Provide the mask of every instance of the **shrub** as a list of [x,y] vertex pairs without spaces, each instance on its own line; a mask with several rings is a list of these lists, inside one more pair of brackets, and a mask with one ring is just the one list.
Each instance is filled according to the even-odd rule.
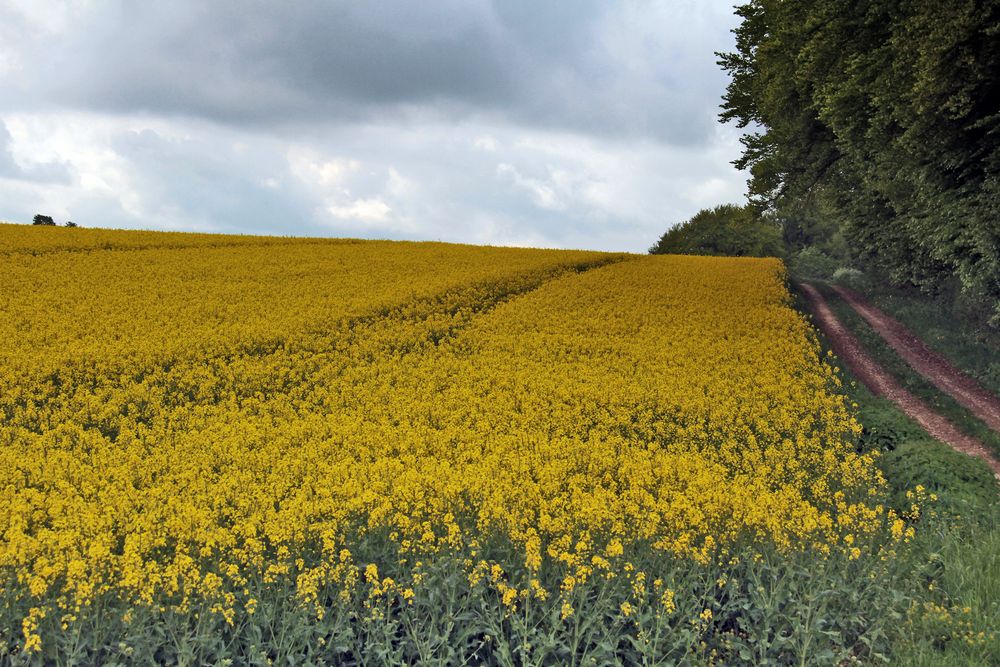
[[850,267],[840,267],[835,270],[832,275],[833,282],[859,291],[867,291],[871,284],[867,275],[863,272],[857,269]]
[[815,247],[807,247],[796,254],[791,263],[791,269],[794,274],[804,278],[824,280],[830,279],[838,268],[838,262]]
[[650,250],[650,254],[680,254],[767,257],[784,256],[784,248],[779,224],[769,219],[755,216],[747,208],[729,204],[725,204],[714,208],[701,210],[689,220],[669,229]]

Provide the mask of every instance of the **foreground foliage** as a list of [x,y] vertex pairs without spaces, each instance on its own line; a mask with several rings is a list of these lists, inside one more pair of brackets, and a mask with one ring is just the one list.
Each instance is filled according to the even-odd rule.
[[21,661],[120,662],[292,661],[375,664],[421,660],[509,664],[726,661],[831,663],[884,652],[901,547],[912,539],[924,499],[894,510],[885,507],[886,485],[872,455],[853,446],[860,430],[809,325],[790,305],[780,261],[671,256],[638,258],[569,251],[508,250],[425,244],[264,241],[161,248],[153,238],[139,248],[26,250],[20,240],[8,246],[0,277],[8,285],[0,398],[0,467],[10,472],[0,494],[1,651]]

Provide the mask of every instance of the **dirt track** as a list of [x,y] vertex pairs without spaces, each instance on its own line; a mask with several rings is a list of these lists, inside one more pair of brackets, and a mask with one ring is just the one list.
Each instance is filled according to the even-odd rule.
[[1000,399],[985,390],[974,380],[960,371],[941,355],[931,349],[901,323],[872,305],[860,295],[845,287],[833,286],[834,290],[868,322],[904,360],[929,381],[952,397],[995,431],[1000,432]]
[[949,421],[907,390],[868,355],[854,335],[838,320],[821,294],[811,285],[801,283],[801,289],[809,301],[817,324],[827,337],[835,352],[850,368],[856,377],[876,395],[885,397],[893,402],[906,414],[915,421],[933,437],[961,452],[982,459],[1000,479],[1000,461],[978,440],[962,432]]

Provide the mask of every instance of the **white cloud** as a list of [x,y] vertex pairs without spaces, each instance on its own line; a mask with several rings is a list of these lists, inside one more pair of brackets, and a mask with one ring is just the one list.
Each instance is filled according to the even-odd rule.
[[386,193],[394,199],[404,199],[412,197],[417,193],[417,182],[405,177],[394,167],[390,166],[388,170],[388,176],[385,188]]
[[72,26],[77,18],[88,11],[94,3],[84,1],[62,0],[4,0],[4,10],[9,16],[16,17],[33,30],[57,35],[66,33]]
[[530,194],[532,201],[540,208],[556,211],[565,210],[567,206],[564,196],[566,194],[554,178],[549,181],[525,176],[515,167],[508,163],[500,163],[497,167],[497,175]]
[[495,152],[499,146],[497,140],[493,137],[489,135],[483,135],[475,138],[473,142],[473,148],[487,152]]
[[324,159],[314,150],[307,147],[294,146],[288,150],[287,158],[289,167],[293,175],[307,183],[326,189],[334,188],[342,184],[347,174],[358,171],[361,167],[361,163],[356,160],[345,158]]
[[[655,142],[631,142],[491,123],[424,123],[416,133],[408,123],[385,123],[269,131],[227,128],[195,121],[132,116],[110,118],[94,114],[14,114],[3,118],[11,129],[11,148],[18,161],[63,159],[74,176],[71,183],[37,183],[0,178],[0,217],[27,221],[38,211],[85,225],[394,238],[643,251],[668,227],[689,217],[700,208],[741,199],[745,177],[727,163],[739,152],[735,133],[721,130],[707,148],[675,147]],[[496,150],[487,153],[476,146],[477,137],[492,136]]]
[[338,219],[354,220],[366,223],[387,221],[392,210],[390,206],[379,199],[357,199],[346,205],[330,204],[326,209],[329,214]]

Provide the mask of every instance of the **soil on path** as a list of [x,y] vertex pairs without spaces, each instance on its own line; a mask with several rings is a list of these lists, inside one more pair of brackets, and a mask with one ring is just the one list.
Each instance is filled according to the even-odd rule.
[[800,284],[801,289],[809,301],[817,324],[827,337],[834,351],[850,368],[853,373],[873,394],[887,398],[897,405],[903,412],[915,421],[934,438],[949,445],[958,451],[982,459],[1000,480],[1000,462],[983,443],[961,431],[947,419],[904,388],[899,382],[882,368],[863,348],[857,339],[837,318],[821,294],[810,284]]
[[983,388],[972,378],[962,372],[941,355],[931,349],[918,337],[897,320],[886,314],[854,291],[840,286],[832,286],[835,291],[856,311],[864,318],[907,363],[942,391],[953,398],[995,431],[1000,432],[1000,399]]

